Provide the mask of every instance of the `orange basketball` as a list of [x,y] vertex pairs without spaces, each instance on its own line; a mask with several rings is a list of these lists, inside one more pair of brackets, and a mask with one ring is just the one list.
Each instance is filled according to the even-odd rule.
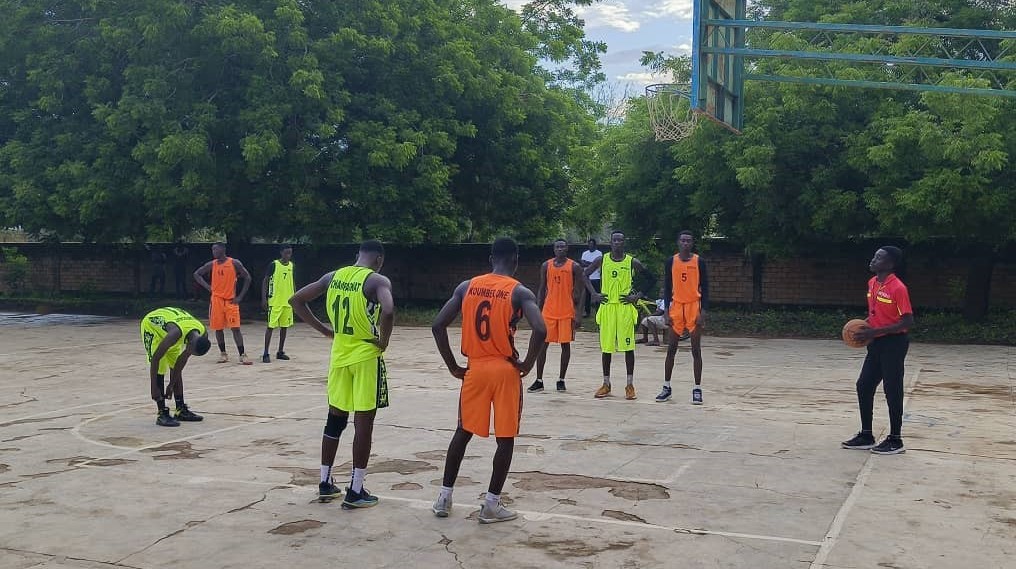
[[845,324],[842,330],[842,338],[845,344],[854,348],[860,348],[869,344],[871,340],[865,341],[859,341],[855,339],[854,334],[859,331],[868,328],[868,324],[865,320],[857,319],[852,319]]

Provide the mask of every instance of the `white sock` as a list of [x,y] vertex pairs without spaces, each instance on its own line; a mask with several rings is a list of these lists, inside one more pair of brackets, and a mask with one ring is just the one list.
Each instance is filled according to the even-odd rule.
[[667,380],[668,381],[664,381],[664,386],[668,389],[672,388],[671,387],[671,381]]
[[453,488],[451,487],[442,486],[440,492],[440,498],[445,499],[451,498],[453,492]]
[[353,468],[352,480],[350,489],[353,491],[358,493],[362,491],[364,481],[366,472],[366,468]]
[[629,386],[633,385],[633,375],[628,375],[626,376],[627,384]]
[[603,384],[609,386],[610,386],[610,376],[608,375],[603,377]]
[[323,483],[328,482],[330,478],[330,472],[332,467],[327,465],[321,465],[320,469],[321,481]]
[[493,508],[499,503],[500,499],[500,494],[493,494],[487,491],[485,499],[487,506]]
[[694,385],[693,390],[697,390],[701,391],[701,385]]

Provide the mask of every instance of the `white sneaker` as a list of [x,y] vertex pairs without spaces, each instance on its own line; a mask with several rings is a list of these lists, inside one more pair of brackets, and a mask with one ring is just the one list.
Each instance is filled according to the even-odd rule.
[[507,509],[500,501],[493,507],[491,507],[485,500],[480,510],[478,518],[479,523],[484,524],[488,524],[514,520],[517,518],[517,513]]
[[437,517],[444,518],[449,516],[453,503],[451,495],[445,496],[440,494],[432,507],[432,511]]

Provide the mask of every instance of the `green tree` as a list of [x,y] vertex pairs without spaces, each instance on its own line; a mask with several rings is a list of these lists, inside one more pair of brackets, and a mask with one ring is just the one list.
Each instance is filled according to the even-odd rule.
[[[60,3],[28,0],[16,2],[0,26],[0,62],[7,76],[0,79],[0,198],[5,224],[91,240],[142,239],[151,234],[181,235],[194,228],[218,229],[235,241],[254,237],[303,237],[318,241],[345,241],[367,235],[408,242],[452,240],[509,231],[522,238],[550,235],[571,203],[574,152],[596,135],[592,118],[573,87],[555,84],[540,65],[541,43],[555,36],[525,30],[519,16],[493,0],[410,0],[310,3],[293,0],[212,0],[200,3],[178,0],[70,0]],[[586,77],[599,61],[580,60],[575,77]],[[560,56],[574,59],[581,50],[568,48]],[[571,34],[563,39],[581,46],[581,37]]]

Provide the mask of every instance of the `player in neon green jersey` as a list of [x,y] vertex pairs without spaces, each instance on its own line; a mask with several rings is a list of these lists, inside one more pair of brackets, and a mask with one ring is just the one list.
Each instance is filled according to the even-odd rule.
[[[319,501],[330,501],[341,493],[334,483],[331,474],[340,434],[347,424],[350,412],[354,414],[353,463],[352,480],[342,504],[345,509],[372,507],[379,501],[362,486],[370,454],[373,424],[377,409],[388,406],[387,376],[383,354],[388,345],[394,323],[394,305],[390,280],[378,273],[384,263],[384,247],[379,241],[370,240],[362,243],[355,264],[326,274],[316,281],[302,288],[291,297],[290,303],[297,315],[325,336],[333,338],[327,388],[329,411],[322,441]],[[325,293],[330,326],[323,323],[309,310],[308,303]]]
[[645,297],[644,293],[634,289],[634,273],[642,274],[650,281],[645,288],[651,289],[655,283],[655,278],[640,261],[625,252],[625,237],[622,231],[614,231],[611,235],[611,252],[593,261],[585,270],[586,276],[601,268],[601,293],[597,292],[587,283],[587,291],[596,303],[600,303],[595,319],[600,328],[600,339],[602,355],[603,384],[595,394],[596,399],[606,397],[611,393],[610,368],[613,351],[619,351],[625,354],[627,381],[625,396],[629,401],[637,398],[633,382],[635,355],[635,325],[638,319],[638,312],[633,303]]
[[284,350],[288,327],[292,326],[294,322],[292,308],[289,304],[289,298],[295,293],[295,284],[294,277],[295,265],[292,261],[293,248],[289,245],[281,245],[280,250],[280,258],[270,264],[262,282],[262,308],[268,311],[268,322],[265,334],[265,344],[262,359],[263,363],[270,363],[270,344],[274,328],[279,328],[279,346],[276,355],[277,360],[290,360]]
[[[209,349],[211,344],[206,334],[205,326],[197,319],[183,310],[167,307],[151,311],[142,318],[140,325],[141,337],[144,344],[150,367],[151,396],[158,406],[157,426],[179,427],[179,421],[200,421],[204,418],[190,411],[184,400],[182,371],[191,355],[203,356]],[[165,400],[172,393],[176,403],[176,414],[172,416],[165,404]],[[170,385],[165,387],[165,375],[170,372]]]

